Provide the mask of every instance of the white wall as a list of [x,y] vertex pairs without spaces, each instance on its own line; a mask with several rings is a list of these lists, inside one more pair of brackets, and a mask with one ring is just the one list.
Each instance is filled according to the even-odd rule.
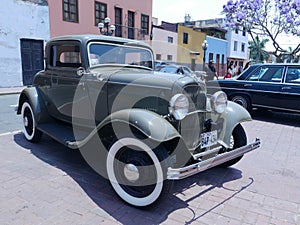
[[[176,62],[177,60],[177,49],[178,39],[178,35],[177,33],[154,27],[153,30],[153,39],[151,43],[154,52],[154,56],[156,60],[156,54],[161,54],[161,60],[167,61],[167,55],[172,55],[172,61]],[[173,37],[173,43],[168,43],[168,37]]]
[[[232,58],[245,59],[243,60],[248,59],[248,35],[247,31],[245,36],[242,35],[242,31],[240,29],[236,35],[235,30],[228,30],[228,31],[226,34],[226,38],[228,41],[228,48],[227,53],[229,54],[226,56]],[[243,53],[241,50],[241,44],[244,43],[245,45],[245,50]],[[237,41],[237,51],[234,51],[234,42]]]
[[50,37],[49,24],[49,12],[48,7],[43,0],[29,0],[25,1],[21,0],[1,0],[0,3],[0,87],[22,86],[22,69],[21,60],[20,39],[24,38],[48,41]]

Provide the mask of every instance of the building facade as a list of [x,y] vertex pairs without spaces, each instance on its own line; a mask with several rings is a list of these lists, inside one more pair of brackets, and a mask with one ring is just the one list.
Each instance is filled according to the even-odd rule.
[[193,29],[193,27],[187,26],[183,24],[179,24],[178,27],[178,40],[177,59],[178,63],[184,65],[189,66],[193,71],[198,70],[202,70],[203,68],[203,58],[204,52],[202,48],[202,44],[206,38],[206,34],[202,32]]
[[99,34],[99,30],[98,26],[99,22],[104,23],[106,17],[110,17],[110,23],[115,25],[114,35],[120,37],[142,40],[149,40],[150,38],[152,15],[152,0],[143,0],[145,1],[135,0],[126,1],[122,0],[48,0],[50,16],[50,29],[51,37],[59,36],[69,34],[85,34],[89,33],[94,34]]
[[50,36],[49,27],[49,14],[47,0],[20,0],[16,1],[8,0],[0,0],[0,53],[0,71],[1,75],[0,80],[0,87],[24,86],[22,85],[32,84],[33,74],[44,68],[44,47],[45,41],[49,40]]
[[115,25],[115,30],[113,35],[126,38],[142,40],[150,40],[152,16],[152,0],[139,1],[135,0],[126,1],[122,0],[0,0],[0,35],[0,71],[2,75],[0,79],[0,87],[20,86],[32,84],[33,78],[36,73],[44,68],[44,48],[45,44],[51,37],[74,34],[99,34],[98,23],[104,23],[106,17],[110,17],[110,24]]
[[228,40],[228,44],[227,53],[228,53],[227,60],[227,64],[232,64],[234,65],[243,67],[246,63],[248,60],[249,53],[248,52],[248,35],[245,29],[236,29],[234,30],[228,30],[226,34],[226,39]]
[[205,61],[206,65],[210,60],[214,61],[214,64],[216,69],[219,76],[224,76],[226,72],[227,68],[226,67],[227,55],[228,41],[226,40],[210,36],[206,36],[207,44],[208,42],[208,47],[206,53],[206,58],[205,56],[206,62]]
[[[156,60],[176,62],[177,62],[177,52],[178,34],[177,32],[171,31],[164,28],[164,26],[159,26],[154,22],[152,28],[152,40],[150,41],[150,45],[151,45],[154,52],[155,61]],[[155,21],[156,18],[153,18],[153,21]]]

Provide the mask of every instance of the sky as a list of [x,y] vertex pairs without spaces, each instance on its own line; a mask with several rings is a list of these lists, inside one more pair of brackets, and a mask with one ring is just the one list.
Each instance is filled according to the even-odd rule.
[[[153,17],[157,17],[159,26],[163,20],[164,21],[173,23],[180,22],[184,22],[184,18],[186,14],[190,14],[192,22],[194,20],[213,19],[223,17],[225,16],[221,14],[224,5],[229,1],[227,0],[153,0]],[[279,37],[278,40],[282,47],[287,49],[289,45],[294,48],[298,44],[300,40],[299,38],[291,37],[287,38],[284,34],[282,37]],[[270,41],[266,45],[266,50],[274,50]]]
[[183,22],[186,14],[190,15],[192,20],[213,19],[221,16],[220,13],[222,11],[223,7],[227,2],[229,0],[153,0],[153,17],[157,17],[160,25],[160,21],[164,21],[174,23],[179,22]]

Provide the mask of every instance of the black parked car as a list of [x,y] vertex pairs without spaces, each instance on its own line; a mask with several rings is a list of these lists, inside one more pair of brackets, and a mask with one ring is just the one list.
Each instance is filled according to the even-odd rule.
[[215,81],[208,81],[207,86],[208,92],[212,93],[220,89],[225,92],[230,100],[239,104],[251,112],[252,108],[259,108],[300,113],[300,64],[256,64],[252,65],[239,76],[235,78]]
[[239,161],[244,154],[259,147],[260,143],[258,139],[251,143],[247,143],[247,137],[241,123],[252,120],[250,114],[239,105],[228,101],[225,93],[220,91],[208,96],[205,83],[190,76],[175,74],[154,72],[153,52],[149,45],[135,40],[93,35],[75,35],[55,38],[46,43],[46,68],[35,76],[33,86],[27,88],[20,94],[18,112],[23,118],[23,132],[26,139],[31,142],[38,142],[43,134],[49,135],[56,140],[72,149],[79,149],[84,158],[93,169],[108,179],[116,193],[125,201],[135,206],[146,206],[155,202],[171,185],[171,180],[182,179],[215,166],[229,167]]

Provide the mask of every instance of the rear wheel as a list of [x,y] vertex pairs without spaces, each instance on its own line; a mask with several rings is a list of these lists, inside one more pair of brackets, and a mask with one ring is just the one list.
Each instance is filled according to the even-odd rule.
[[139,139],[130,137],[126,137],[118,140],[110,147],[107,158],[106,163],[107,172],[110,183],[115,191],[123,200],[132,205],[141,207],[150,205],[156,201],[168,188],[168,181],[165,181],[165,176],[168,165],[168,155],[165,149],[161,146],[153,149],[147,144]]
[[[230,146],[227,150],[227,152],[231,151],[238,148],[246,145],[247,143],[247,139],[246,134],[241,124],[239,124],[234,128],[230,141]],[[243,156],[240,156],[240,157],[230,160],[222,164],[220,164],[220,167],[228,167],[233,165],[240,161]]]
[[23,133],[26,139],[31,142],[37,142],[41,139],[42,135],[42,132],[36,129],[36,123],[35,118],[32,107],[31,106],[29,102],[25,101],[22,106],[21,111],[21,113],[23,121]]
[[249,97],[244,95],[235,95],[231,97],[231,101],[232,101],[240,105],[245,108],[248,112],[251,112],[252,108],[252,107]]

